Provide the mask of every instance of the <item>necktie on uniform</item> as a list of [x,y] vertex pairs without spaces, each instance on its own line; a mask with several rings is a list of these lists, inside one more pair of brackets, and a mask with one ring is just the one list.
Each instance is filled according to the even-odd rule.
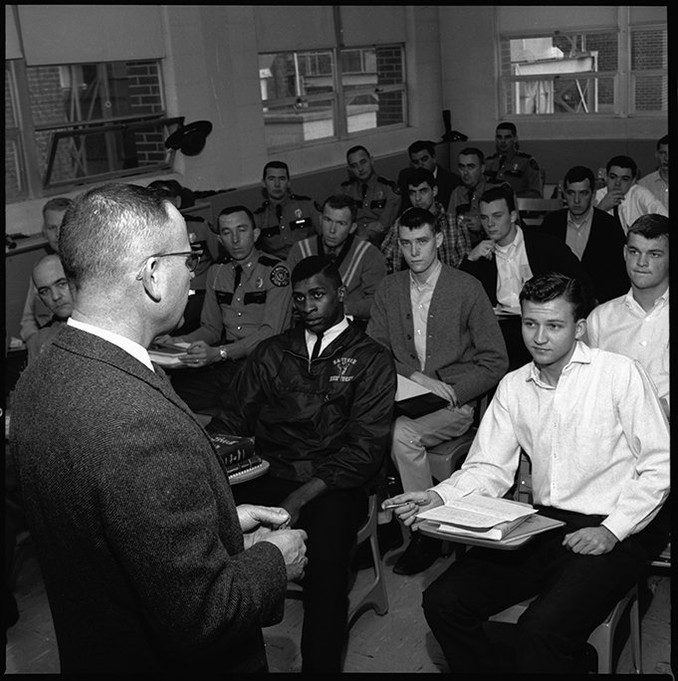
[[276,214],[277,220],[279,225],[282,225],[282,206],[281,204],[277,204],[275,208],[276,210]]
[[368,185],[367,183],[363,183],[362,186],[362,200],[364,201],[366,197],[368,189]]
[[234,281],[233,292],[235,293],[241,281],[242,271],[242,266],[238,264],[234,268]]
[[322,342],[322,338],[323,334],[318,332],[315,343],[312,350],[311,359],[312,360],[316,359],[320,353],[321,346]]

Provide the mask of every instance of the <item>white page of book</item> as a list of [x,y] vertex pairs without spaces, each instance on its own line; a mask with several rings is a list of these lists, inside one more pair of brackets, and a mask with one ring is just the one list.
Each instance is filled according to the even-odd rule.
[[431,391],[408,378],[407,378],[397,373],[397,389],[395,397],[395,401],[399,401],[425,394],[431,393]]
[[467,527],[481,529],[488,529],[502,522],[510,522],[524,516],[536,513],[535,509],[529,505],[505,499],[498,499],[476,494],[472,494],[461,498],[452,500],[446,504],[423,512],[417,515],[417,518]]

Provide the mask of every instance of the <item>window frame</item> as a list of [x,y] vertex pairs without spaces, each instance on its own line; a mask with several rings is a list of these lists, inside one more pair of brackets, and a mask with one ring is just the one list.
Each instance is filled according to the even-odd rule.
[[[160,123],[165,123],[168,135],[183,124],[184,116],[170,116],[167,112],[163,78],[163,59],[129,59],[122,62],[155,62],[157,66],[159,94],[162,108],[160,112],[88,120],[66,121],[36,125],[32,113],[27,68],[25,57],[5,60],[5,72],[10,81],[13,108],[15,115],[15,125],[5,130],[6,139],[12,139],[18,160],[19,168],[18,176],[23,183],[15,195],[5,197],[6,204],[18,203],[23,201],[48,197],[75,190],[85,185],[90,185],[111,179],[144,175],[152,176],[172,169],[177,150],[167,150],[164,160],[160,163],[133,168],[128,168],[59,181],[49,181],[59,140],[64,138],[107,132],[133,127],[141,129]],[[56,130],[50,139],[48,152],[45,159],[41,161],[35,134],[51,130]],[[91,62],[100,69],[122,60]],[[45,174],[40,173],[44,162]],[[56,64],[44,66],[62,66]]]
[[[304,140],[300,142],[271,145],[266,140],[266,147],[269,152],[278,152],[293,149],[304,148],[332,142],[347,140],[407,127],[409,123],[409,95],[407,79],[407,57],[406,44],[401,42],[390,42],[381,44],[323,47],[293,50],[280,50],[273,52],[257,52],[257,58],[267,55],[299,55],[305,53],[330,53],[332,58],[332,91],[271,99],[261,100],[262,115],[266,113],[264,109],[298,105],[303,106],[316,101],[332,101],[332,116],[334,134],[319,138]],[[342,53],[368,50],[389,47],[399,47],[402,63],[402,81],[394,84],[380,84],[346,88],[343,82]],[[359,96],[381,94],[402,91],[402,122],[349,132],[348,127],[348,118],[347,99]],[[264,119],[264,132],[267,124]],[[350,75],[356,71],[349,71]]]
[[[511,61],[504,61],[501,44],[505,41],[551,37],[553,32],[546,29],[540,29],[521,31],[503,31],[497,34],[497,99],[499,119],[517,122],[529,122],[551,120],[561,121],[636,118],[666,118],[668,111],[638,111],[635,107],[634,91],[637,74],[663,76],[668,82],[668,63],[664,69],[641,70],[631,68],[632,33],[637,30],[653,30],[668,31],[667,22],[642,22],[644,23],[567,29],[568,33],[585,35],[607,33],[617,35],[617,68],[613,71],[580,72],[580,79],[612,80],[614,96],[613,111],[575,113],[559,111],[551,113],[524,113],[507,112],[505,91],[520,82],[533,82],[550,78],[546,73],[540,78],[533,76],[517,76],[504,73],[505,66],[510,66]],[[567,74],[567,79],[576,78],[578,73]]]

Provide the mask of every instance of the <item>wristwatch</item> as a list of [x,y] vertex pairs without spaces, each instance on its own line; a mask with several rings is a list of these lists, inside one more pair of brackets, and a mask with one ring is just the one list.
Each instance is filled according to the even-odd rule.
[[219,355],[222,361],[227,359],[227,350],[226,346],[221,345],[223,346],[219,346]]

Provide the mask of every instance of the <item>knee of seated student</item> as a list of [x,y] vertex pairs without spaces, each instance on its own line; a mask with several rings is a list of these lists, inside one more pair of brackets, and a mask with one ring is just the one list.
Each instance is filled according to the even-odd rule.
[[417,423],[416,421],[405,416],[399,416],[395,422],[393,430],[393,441],[394,445],[401,444],[409,445],[413,443],[416,444],[420,444],[420,434],[417,428]]

